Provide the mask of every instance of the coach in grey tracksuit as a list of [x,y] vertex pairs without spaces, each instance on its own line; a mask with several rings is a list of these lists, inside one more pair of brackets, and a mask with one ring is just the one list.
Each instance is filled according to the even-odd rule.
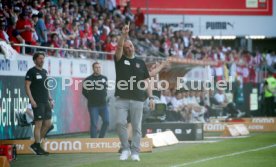
[[[154,107],[154,101],[153,101],[151,88],[149,82],[149,73],[146,66],[144,61],[134,56],[134,47],[131,41],[126,39],[128,35],[129,29],[129,25],[125,25],[123,28],[121,37],[120,37],[115,56],[114,61],[115,61],[116,77],[116,88],[115,92],[116,102],[117,119],[116,124],[118,134],[121,142],[122,152],[119,160],[127,160],[129,156],[131,150],[131,158],[136,161],[140,161],[139,154],[140,150],[141,128],[144,101],[147,97],[145,95],[145,89],[147,89],[148,95],[150,99],[150,107],[153,111]],[[133,129],[133,135],[131,147],[128,142],[127,125],[127,117],[129,113],[130,115],[131,124]]]

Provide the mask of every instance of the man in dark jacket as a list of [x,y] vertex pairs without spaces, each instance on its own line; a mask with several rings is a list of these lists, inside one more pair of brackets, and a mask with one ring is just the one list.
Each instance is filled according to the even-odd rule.
[[107,81],[108,81],[106,76],[101,75],[101,68],[100,63],[96,62],[92,64],[93,70],[93,74],[89,76],[84,80],[83,85],[82,94],[87,98],[88,104],[88,109],[90,116],[90,134],[91,138],[97,138],[97,127],[99,115],[101,116],[103,124],[102,124],[98,138],[102,138],[104,137],[109,124],[109,112],[107,106],[107,99],[106,101],[107,93]]

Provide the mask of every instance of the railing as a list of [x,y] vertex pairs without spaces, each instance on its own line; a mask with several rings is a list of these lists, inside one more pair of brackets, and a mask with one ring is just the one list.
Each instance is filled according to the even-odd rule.
[[[104,60],[112,60],[114,55],[113,53],[98,51],[87,50],[79,49],[59,48],[49,47],[43,46],[39,46],[23,44],[12,44],[15,46],[20,46],[22,51],[22,54],[25,55],[26,53],[26,48],[30,48],[33,52],[37,50],[43,51],[49,56],[59,57],[70,58],[81,58],[85,59]],[[214,62],[210,64],[205,60],[199,60],[201,61],[196,60],[186,59],[180,59],[169,57],[169,58],[154,56],[143,56],[140,55],[136,56],[144,60],[147,64],[154,63],[158,61],[161,62],[159,61],[169,60],[170,62],[174,62],[174,60],[183,64],[193,64],[195,65],[199,63],[202,63],[202,65],[210,65],[217,62]],[[254,67],[257,77],[257,82],[263,82],[263,81],[266,76],[269,67],[268,66],[264,64],[259,64],[261,65],[257,65]],[[223,62],[226,63],[232,63],[230,62]]]
[[[24,55],[28,54],[33,53],[36,51],[43,51],[49,56],[59,57],[70,58],[85,58],[99,60],[97,59],[104,60],[112,60],[113,58],[114,53],[100,51],[96,51],[80,49],[60,48],[48,47],[44,46],[40,46],[24,44],[12,44],[15,46],[20,46],[21,48],[22,53],[20,53]],[[140,55],[136,57],[138,57],[142,59],[147,62],[150,62],[163,61],[167,59],[163,57],[151,56],[142,56]],[[30,52],[26,52],[26,48],[27,48],[32,51]]]

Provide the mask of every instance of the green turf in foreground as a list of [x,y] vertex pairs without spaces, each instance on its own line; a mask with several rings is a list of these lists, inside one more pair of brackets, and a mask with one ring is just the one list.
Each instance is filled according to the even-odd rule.
[[[187,163],[213,157],[225,155],[237,152],[245,151],[276,144],[276,133],[260,133],[248,138],[234,139],[228,139],[217,143],[203,144],[181,144],[160,148],[154,149],[153,153],[145,153],[141,154],[141,162],[134,162],[130,160],[123,162],[118,160],[119,154],[113,153],[77,154],[53,154],[47,157],[46,156],[24,155],[19,156],[17,161],[12,164],[12,167],[53,167],[110,167],[137,167],[135,166],[144,167],[165,167]],[[239,167],[274,167],[276,164],[276,147],[275,147],[264,150],[260,150],[255,152],[250,152],[242,154],[203,162],[189,165],[187,166],[198,167]]]

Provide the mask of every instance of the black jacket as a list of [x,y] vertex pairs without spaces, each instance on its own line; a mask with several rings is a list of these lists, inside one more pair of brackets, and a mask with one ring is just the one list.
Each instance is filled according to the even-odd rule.
[[106,98],[107,96],[107,81],[108,83],[107,77],[106,77],[102,75],[96,76],[92,74],[83,81],[82,90],[82,94],[87,98],[88,102],[88,107],[92,107],[105,106],[107,102]]

